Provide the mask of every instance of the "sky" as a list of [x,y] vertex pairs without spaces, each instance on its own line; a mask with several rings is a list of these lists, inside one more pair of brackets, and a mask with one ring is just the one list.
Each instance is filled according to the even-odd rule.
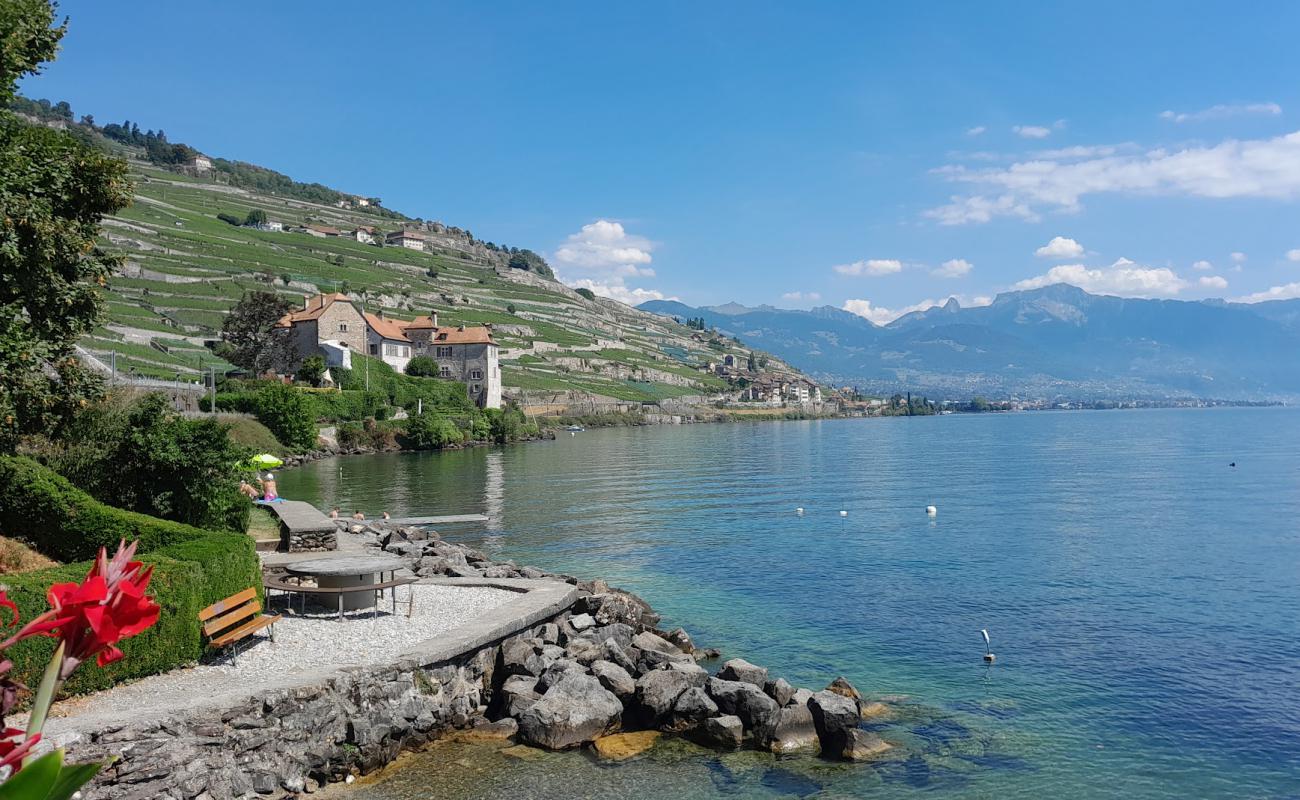
[[57,62],[21,85],[25,95],[63,100],[102,123],[129,119],[209,154],[268,166],[294,177],[382,199],[390,209],[467,228],[479,238],[543,253],[565,282],[629,302],[671,297],[696,306],[735,302],[794,308],[833,305],[881,322],[954,295],[963,305],[984,303],[1000,292],[1066,281],[1101,294],[1252,301],[1300,296],[1300,47],[1300,4],[1288,2],[601,3],[306,3],[281,0],[250,10],[200,3],[63,0],[70,27]]

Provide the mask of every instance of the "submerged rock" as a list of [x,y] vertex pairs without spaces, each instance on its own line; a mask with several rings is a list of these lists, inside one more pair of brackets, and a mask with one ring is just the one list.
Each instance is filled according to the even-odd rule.
[[590,675],[566,674],[519,717],[519,737],[526,743],[554,750],[570,748],[591,741],[617,730],[623,709],[617,697],[602,686],[596,678]]
[[594,748],[599,756],[606,760],[621,761],[626,760],[641,754],[652,748],[661,735],[658,731],[638,731],[627,733],[620,733],[602,737],[594,740]]
[[826,691],[829,691],[851,699],[857,703],[861,703],[862,699],[862,695],[854,685],[843,676],[839,676],[826,687]]
[[874,759],[893,747],[877,735],[860,729],[853,729],[848,734],[847,739],[839,754],[842,759],[852,761],[864,761]]
[[830,757],[839,757],[847,746],[851,730],[855,730],[859,719],[859,713],[855,701],[843,695],[826,690],[814,694],[808,702],[808,707],[812,712],[823,755]]
[[775,753],[787,753],[802,750],[816,750],[820,742],[812,712],[807,706],[792,706],[781,707],[776,712],[765,740],[759,743],[765,748]]
[[743,721],[737,716],[731,714],[707,719],[697,733],[695,738],[702,744],[711,747],[721,749],[736,749],[741,746],[744,734]]

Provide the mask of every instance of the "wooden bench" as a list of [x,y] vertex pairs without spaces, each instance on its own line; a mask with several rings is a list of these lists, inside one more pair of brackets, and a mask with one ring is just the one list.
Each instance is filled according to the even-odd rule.
[[[400,586],[411,586],[419,580],[414,577],[398,577],[394,576],[390,579],[362,586],[345,588],[310,586],[301,585],[302,577],[290,574],[284,569],[271,569],[264,574],[264,589],[268,591],[272,590],[302,595],[302,607],[305,612],[306,595],[337,596],[339,606],[339,619],[343,618],[343,595],[351,593],[389,591],[392,602],[392,612],[396,614],[398,602],[395,589]],[[414,593],[412,588],[405,603],[407,607],[406,614],[408,618],[413,615]]]
[[[203,609],[198,615],[210,648],[219,649],[237,644],[263,628],[270,628],[270,638],[274,641],[274,623],[282,618],[278,615],[261,614],[262,606],[258,600],[255,588],[250,587]],[[231,653],[237,657],[237,647]]]

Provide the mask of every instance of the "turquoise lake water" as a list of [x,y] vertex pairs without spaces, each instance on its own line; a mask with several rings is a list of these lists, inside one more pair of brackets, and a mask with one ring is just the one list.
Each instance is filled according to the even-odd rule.
[[[877,727],[897,747],[892,757],[872,765],[845,766],[747,753],[721,757],[675,742],[630,765],[605,766],[575,752],[519,762],[475,746],[437,748],[387,772],[360,794],[381,800],[433,797],[991,797],[1300,798],[1300,411],[1283,408],[1038,413],[612,429],[512,447],[422,455],[383,455],[327,460],[282,473],[283,495],[378,514],[487,513],[492,525],[442,530],[447,538],[473,542],[497,556],[585,577],[603,577],[644,597],[673,625],[684,625],[698,643],[762,664],[794,683],[817,689],[842,673],[867,693],[901,701],[897,715]],[[985,666],[980,628],[989,629],[998,662]]]

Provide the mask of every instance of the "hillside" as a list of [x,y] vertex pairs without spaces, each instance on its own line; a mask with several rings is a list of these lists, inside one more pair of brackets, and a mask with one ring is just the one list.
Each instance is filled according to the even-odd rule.
[[724,333],[735,334],[786,359],[822,379],[857,385],[867,390],[890,391],[902,386],[941,397],[968,398],[974,393],[1044,397],[1061,395],[1085,399],[1193,397],[1239,400],[1283,399],[1300,396],[1300,303],[1288,301],[1250,305],[1208,301],[1145,300],[1093,295],[1070,285],[1060,284],[1034,290],[1003,293],[987,306],[963,308],[955,301],[878,326],[844,311],[828,307],[804,311],[724,306],[697,309],[659,301],[642,304],[641,309],[680,318],[701,317]]
[[[124,266],[108,286],[105,320],[83,346],[124,374],[194,381],[211,367],[223,372],[232,368],[207,349],[219,334],[224,315],[246,290],[275,291],[300,305],[305,295],[343,290],[370,310],[403,320],[436,311],[443,324],[492,324],[500,346],[506,394],[542,404],[563,393],[636,402],[715,395],[733,388],[725,379],[703,371],[704,364],[731,354],[742,361],[750,355],[749,347],[610,300],[577,293],[555,280],[544,260],[532,252],[484,242],[460,227],[413,219],[379,205],[378,198],[361,198],[315,184],[292,183],[286,176],[240,162],[211,159],[212,167],[158,166],[160,140],[150,131],[147,146],[130,143],[130,125],[90,128],[27,101],[30,121],[62,127],[126,158],[136,185],[135,203],[103,224],[102,245],[123,257]],[[381,244],[384,231],[417,230],[427,243],[427,252]],[[198,151],[169,143],[162,157],[192,160]],[[359,227],[376,229],[378,243],[364,243],[346,235]],[[335,229],[345,235],[319,236],[288,229],[310,225]],[[264,213],[268,226],[246,226],[250,211]],[[794,372],[773,357],[771,369]]]

